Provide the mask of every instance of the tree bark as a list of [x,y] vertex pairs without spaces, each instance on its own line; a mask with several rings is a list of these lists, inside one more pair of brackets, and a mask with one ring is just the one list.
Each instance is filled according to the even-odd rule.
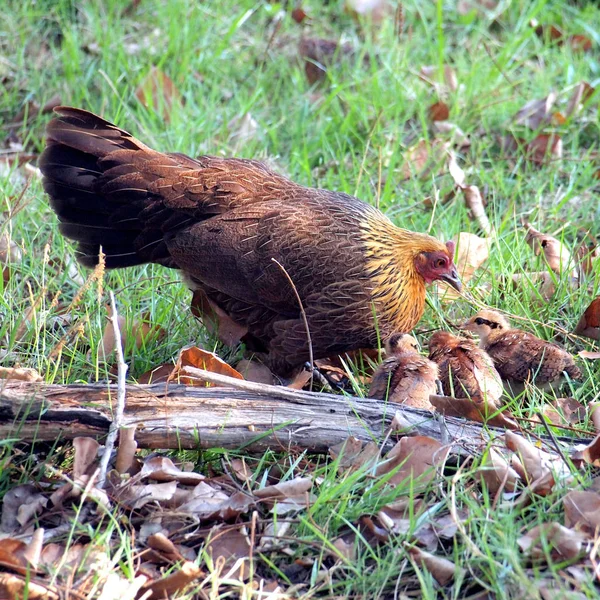
[[[187,387],[178,384],[128,385],[123,426],[137,426],[136,441],[141,448],[192,449],[219,447],[259,452],[269,448],[284,450],[296,449],[322,452],[352,436],[364,441],[382,442],[389,433],[391,421],[397,413],[405,427],[401,435],[426,435],[452,445],[454,450],[473,450],[494,437],[503,434],[505,430],[371,399],[302,391],[235,380],[237,389],[218,387]],[[0,436],[28,442],[70,439],[79,436],[92,436],[102,441],[108,431],[116,401],[117,386],[100,384],[49,385],[37,383],[5,382],[0,389]]]

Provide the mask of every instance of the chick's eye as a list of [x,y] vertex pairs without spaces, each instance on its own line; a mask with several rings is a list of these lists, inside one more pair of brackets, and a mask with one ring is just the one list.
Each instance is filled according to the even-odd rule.
[[475,318],[475,322],[478,326],[479,325],[483,324],[483,319],[479,318],[477,318],[476,320]]

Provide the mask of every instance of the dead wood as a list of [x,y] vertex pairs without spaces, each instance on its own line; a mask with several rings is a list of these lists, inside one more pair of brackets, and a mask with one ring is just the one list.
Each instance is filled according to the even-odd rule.
[[[434,415],[428,412],[386,403],[378,400],[294,390],[234,380],[238,389],[219,387],[187,387],[179,384],[127,385],[126,407],[122,422],[123,427],[137,426],[136,440],[140,448],[191,449],[218,447],[259,452],[267,448],[296,449],[324,452],[350,435],[364,441],[380,441],[386,438],[396,411],[400,411],[400,422],[407,424],[403,434],[425,435],[452,445],[455,451],[462,449],[472,450],[488,440],[504,433],[503,429],[488,427],[461,419]],[[15,438],[27,442],[74,438],[78,436],[92,436],[102,441],[108,432],[117,398],[117,386],[102,384],[50,385],[17,381],[4,383],[0,390],[0,435],[2,439]]]

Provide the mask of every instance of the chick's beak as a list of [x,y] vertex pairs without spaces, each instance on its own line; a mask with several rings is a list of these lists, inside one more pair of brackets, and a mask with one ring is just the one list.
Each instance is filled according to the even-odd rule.
[[453,287],[459,294],[462,290],[462,284],[459,276],[457,271],[455,267],[451,267],[453,268],[447,273],[441,276],[440,279],[444,281]]

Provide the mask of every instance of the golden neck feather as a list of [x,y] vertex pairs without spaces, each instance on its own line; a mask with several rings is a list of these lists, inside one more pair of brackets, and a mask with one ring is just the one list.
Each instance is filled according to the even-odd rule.
[[410,332],[421,318],[424,312],[426,292],[424,278],[416,271],[415,258],[420,252],[439,250],[442,244],[430,236],[398,228],[381,213],[373,213],[363,222],[362,239],[366,249],[367,269],[372,284],[371,296],[374,303],[380,329],[383,335],[388,335],[394,331]]

